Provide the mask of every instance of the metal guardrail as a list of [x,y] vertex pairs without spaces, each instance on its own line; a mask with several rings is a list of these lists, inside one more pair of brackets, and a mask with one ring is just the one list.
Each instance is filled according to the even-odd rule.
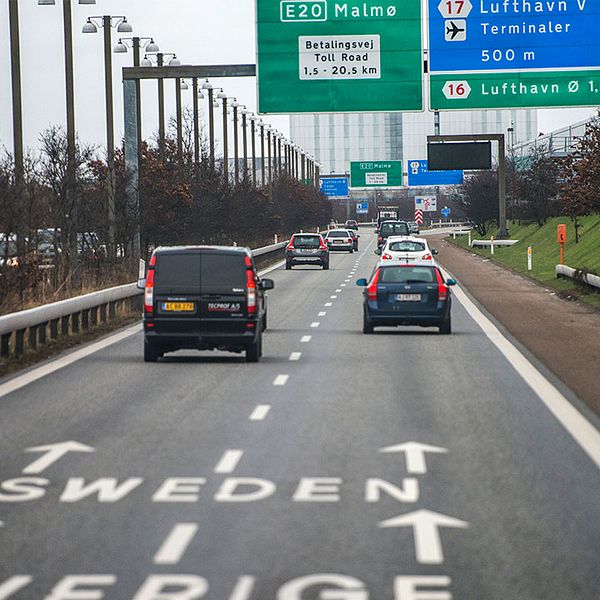
[[520,240],[473,240],[470,247],[479,247],[492,246],[496,247],[505,246],[511,246],[517,243]]
[[580,269],[576,269],[563,265],[555,265],[555,271],[556,277],[566,277],[586,284],[595,288],[600,289],[600,276],[590,273]]
[[[34,308],[0,316],[0,357],[7,358],[11,355],[11,345],[14,355],[19,356],[24,353],[26,335],[28,335],[28,348],[33,349],[46,343],[48,328],[51,340],[57,339],[61,335],[77,334],[82,330],[87,330],[116,317],[120,306],[129,304],[133,308],[141,308],[141,298],[143,291],[137,288],[136,283],[114,287]],[[287,240],[272,245],[252,250],[254,256],[263,260],[270,255],[280,252],[287,246]]]

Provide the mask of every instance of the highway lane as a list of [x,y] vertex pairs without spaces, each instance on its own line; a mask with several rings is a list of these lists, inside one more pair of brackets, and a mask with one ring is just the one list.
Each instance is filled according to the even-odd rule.
[[[599,544],[600,540],[600,480],[596,465],[542,403],[458,302],[453,303],[454,334],[442,337],[430,329],[382,330],[371,336],[361,334],[361,291],[353,282],[373,269],[372,235],[362,235],[360,253],[333,255],[330,272],[311,267],[271,273],[278,287],[269,294],[269,326],[263,362],[252,366],[233,354],[180,352],[153,366],[141,362],[141,334],[134,335],[0,399],[0,599],[84,598],[81,590],[103,590],[90,597],[117,599],[208,598],[222,600],[438,600],[442,598],[481,599],[592,599],[600,594]],[[70,452],[45,465],[39,463],[48,451],[26,449],[69,440],[87,445],[93,452]],[[191,576],[177,589],[157,577]],[[28,487],[16,487],[15,478],[30,478]],[[430,446],[425,453],[417,446],[401,446],[409,441]]]

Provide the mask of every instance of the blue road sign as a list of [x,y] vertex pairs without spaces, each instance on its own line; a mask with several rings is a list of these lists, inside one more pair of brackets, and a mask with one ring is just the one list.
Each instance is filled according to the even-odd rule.
[[369,208],[369,204],[367,203],[357,203],[356,208],[356,213],[359,214],[368,214]]
[[598,68],[600,54],[600,9],[598,0],[472,0],[429,0],[430,72],[496,71],[521,70]]
[[451,185],[462,184],[464,178],[463,171],[459,170],[439,171],[428,171],[428,160],[408,160],[408,186],[422,186]]
[[451,213],[451,209],[447,207],[444,207],[440,212],[445,219],[447,219]]
[[320,180],[320,189],[323,194],[331,198],[349,198],[349,177],[322,177]]

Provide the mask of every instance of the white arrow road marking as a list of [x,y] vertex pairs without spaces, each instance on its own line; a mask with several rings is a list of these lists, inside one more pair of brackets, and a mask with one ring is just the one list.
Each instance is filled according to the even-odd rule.
[[167,565],[174,565],[179,563],[197,532],[199,527],[197,523],[180,523],[175,525],[155,555],[153,559],[154,564]]
[[257,405],[253,412],[251,414],[249,418],[252,421],[260,421],[265,419],[271,408],[271,405]]
[[38,474],[42,472],[69,452],[81,452],[90,453],[95,452],[95,448],[73,441],[68,441],[59,443],[35,447],[27,448],[25,452],[44,452],[45,454],[24,469],[22,473],[29,474]]
[[289,357],[289,361],[299,361],[302,355],[302,353],[300,352],[292,352]]
[[307,335],[303,336],[300,341],[302,342],[300,343],[308,343],[311,341],[312,337],[313,336]]
[[219,474],[230,474],[234,472],[242,457],[244,453],[242,450],[227,450],[223,455],[217,464],[214,469],[214,473]]
[[380,453],[391,453],[404,452],[406,457],[406,462],[407,472],[411,474],[423,474],[427,473],[427,467],[425,457],[425,452],[436,453],[448,453],[448,449],[415,442],[405,442],[407,443],[387,447],[379,449]]
[[273,383],[274,386],[285,386],[287,383],[289,379],[289,375],[285,374],[279,374],[275,379]]
[[386,520],[379,523],[380,528],[413,527],[416,555],[417,561],[422,564],[441,564],[445,561],[439,533],[439,527],[467,528],[469,523],[458,519],[427,510],[420,510]]

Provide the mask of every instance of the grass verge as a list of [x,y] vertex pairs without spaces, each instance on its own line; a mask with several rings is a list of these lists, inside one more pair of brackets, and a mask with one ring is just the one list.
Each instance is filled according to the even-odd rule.
[[[555,278],[555,265],[559,263],[559,246],[557,242],[557,224],[562,223],[567,224],[567,243],[565,247],[565,264],[576,269],[584,269],[600,275],[600,218],[595,216],[581,218],[580,241],[576,245],[574,227],[570,219],[563,217],[551,219],[540,228],[536,223],[520,224],[513,222],[510,227],[510,239],[520,240],[511,247],[496,247],[493,257],[489,248],[469,248],[467,236],[447,238],[449,242],[492,260],[517,272],[541,283],[557,292],[561,297],[580,300],[600,310],[600,294],[572,280]],[[498,230],[493,230],[483,237],[472,231],[472,239],[489,239],[491,235],[497,236]],[[527,249],[532,246],[533,267],[530,272],[527,267]]]

